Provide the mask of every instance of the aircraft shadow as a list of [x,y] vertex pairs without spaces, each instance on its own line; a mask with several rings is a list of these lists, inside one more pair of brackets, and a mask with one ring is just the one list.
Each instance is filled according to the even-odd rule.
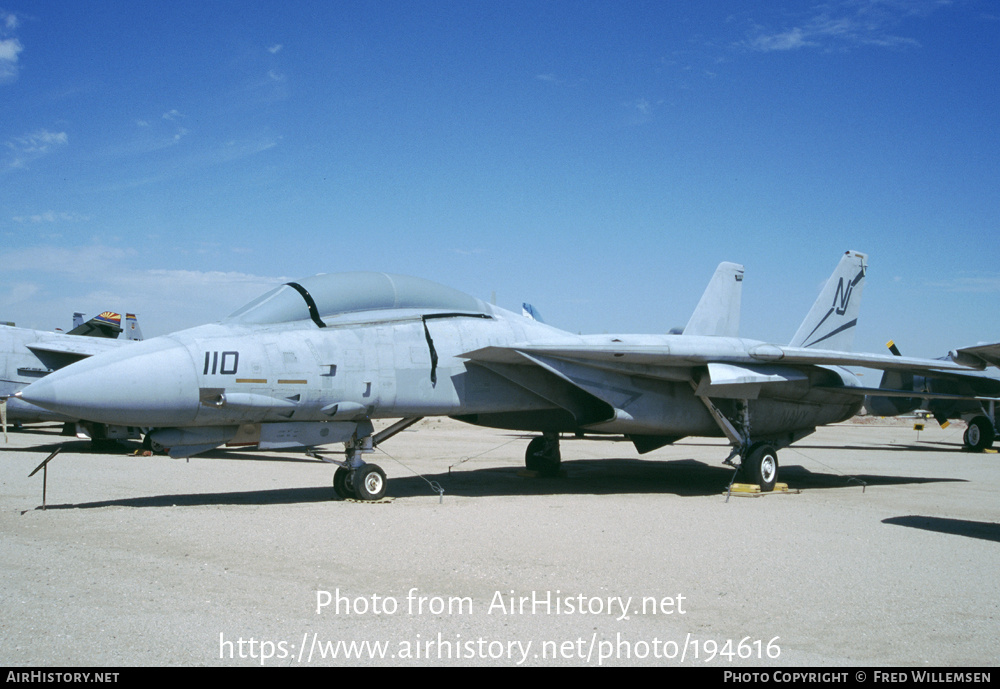
[[[944,450],[950,450],[958,452],[967,452],[962,444],[936,441],[919,441],[919,444],[891,443],[872,445],[836,445],[836,451],[855,452],[870,452],[874,450],[894,452],[940,452]],[[791,446],[791,449],[812,449],[827,450],[831,449],[831,445],[813,445],[798,443]]]
[[[665,461],[629,459],[563,461],[563,475],[551,478],[525,477],[517,467],[487,468],[389,479],[388,496],[401,499],[436,495],[429,482],[435,482],[443,487],[445,500],[450,496],[479,497],[561,495],[674,495],[682,497],[723,496],[734,472],[725,466],[711,466],[692,459]],[[48,505],[47,509],[85,509],[115,506],[130,507],[157,507],[297,504],[335,500],[331,484],[310,487],[216,493],[184,493],[67,504]],[[781,480],[794,489],[831,489],[960,481],[957,479],[868,475],[848,476],[815,472],[796,465],[782,468]]]
[[887,518],[881,521],[886,524],[897,525],[929,531],[996,542],[1000,542],[1000,524],[993,523],[917,515],[908,515],[899,517]]
[[[595,495],[628,494],[671,494],[683,497],[723,495],[733,477],[733,469],[722,465],[711,465],[691,459],[663,461],[621,458],[564,461],[562,475],[553,478],[525,477],[519,468],[480,469],[455,473],[426,476],[427,480],[439,482],[444,488],[445,493],[470,497],[562,494]],[[869,486],[961,481],[959,479],[868,475],[850,476],[815,472],[797,465],[781,467],[780,481],[788,484],[791,489],[830,489]],[[407,497],[428,494],[427,482],[419,477],[394,479],[390,484],[390,490],[395,497]]]
[[[68,440],[49,444],[24,447],[5,447],[0,444],[0,452],[17,452],[47,454],[59,449],[68,454],[87,454],[132,457],[143,460],[141,444],[127,441],[109,441],[104,445],[95,447],[91,440]],[[198,454],[197,459],[241,461],[320,463],[315,459],[290,452],[287,456],[276,457],[255,452],[243,452],[231,450],[219,450]],[[185,461],[185,458],[174,458],[178,461]],[[343,453],[334,453],[339,457]],[[156,455],[163,458],[167,455]]]
[[20,447],[0,445],[0,452],[7,452],[49,454],[57,450],[64,451],[68,453],[80,453],[87,454],[91,453],[100,454],[106,454],[106,452],[100,452],[91,449],[91,442],[86,440],[69,440],[61,442],[55,442],[47,444],[27,447]]
[[297,488],[256,491],[242,491],[222,493],[171,494],[78,503],[47,505],[46,510],[75,509],[90,509],[106,507],[184,507],[203,506],[248,505],[260,506],[288,504],[301,504],[313,502],[329,502],[334,496],[332,485],[325,487]]

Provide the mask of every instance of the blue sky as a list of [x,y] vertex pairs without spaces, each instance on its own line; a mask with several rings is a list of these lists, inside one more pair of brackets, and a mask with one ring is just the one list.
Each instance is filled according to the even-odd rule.
[[551,324],[576,332],[663,332],[685,323],[715,267],[722,260],[745,264],[742,336],[788,342],[841,254],[850,248],[870,255],[856,350],[881,351],[890,337],[909,355],[937,356],[952,347],[999,339],[1000,251],[1000,8],[985,0],[907,0],[802,2],[474,2],[65,2],[0,0],[0,319],[42,329],[68,326],[73,311],[137,311],[147,337],[219,319],[275,283],[320,272],[375,270],[425,276],[515,310],[530,300]]

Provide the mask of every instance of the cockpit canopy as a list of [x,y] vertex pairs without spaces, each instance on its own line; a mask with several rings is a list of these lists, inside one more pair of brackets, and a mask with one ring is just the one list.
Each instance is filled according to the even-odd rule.
[[444,312],[488,314],[489,310],[482,301],[459,291],[421,278],[373,272],[353,272],[349,273],[321,274],[283,285],[257,298],[229,316],[226,321],[254,324],[283,323],[311,319],[323,328],[327,320],[343,314],[379,310],[428,310],[440,313]]

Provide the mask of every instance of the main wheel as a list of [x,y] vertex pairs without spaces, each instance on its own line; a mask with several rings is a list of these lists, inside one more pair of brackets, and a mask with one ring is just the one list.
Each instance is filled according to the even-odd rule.
[[761,492],[768,492],[773,490],[777,482],[778,466],[777,452],[773,447],[767,444],[753,444],[741,462],[741,472],[743,480],[747,483],[759,485]]
[[355,497],[360,500],[367,500],[372,501],[379,500],[385,495],[387,484],[385,473],[379,466],[372,464],[366,464],[354,471],[353,482]]
[[561,463],[561,457],[559,451],[558,441],[553,441],[543,435],[532,439],[527,447],[525,457],[526,469],[537,472],[542,476],[550,477],[558,475]]
[[989,418],[985,416],[979,416],[974,418],[970,421],[963,437],[964,443],[967,449],[977,452],[981,452],[992,446],[995,438],[995,433],[993,425]]
[[338,468],[335,472],[333,480],[333,485],[335,493],[342,499],[351,499],[355,497],[354,489],[352,479],[351,470],[344,468]]

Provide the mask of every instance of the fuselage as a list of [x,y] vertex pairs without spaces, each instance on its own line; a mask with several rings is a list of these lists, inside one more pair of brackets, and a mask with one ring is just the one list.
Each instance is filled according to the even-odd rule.
[[[451,416],[482,425],[537,431],[582,431],[669,436],[720,436],[721,431],[691,385],[708,359],[720,353],[760,362],[763,343],[745,339],[667,335],[577,336],[487,304],[476,313],[443,313],[405,309],[355,313],[329,320],[322,329],[309,319],[269,324],[226,322],[202,326],[138,343],[124,350],[100,354],[50,375],[24,393],[26,397],[62,413],[101,423],[151,428],[234,427],[250,424],[347,421],[420,416]],[[813,427],[851,417],[860,405],[858,396],[838,395],[833,387],[858,384],[843,369],[813,367],[799,378],[746,402],[753,432],[763,436]],[[534,378],[530,384],[518,379],[516,363],[503,367],[470,360],[462,354],[493,347],[511,350],[541,342],[563,348],[602,346],[619,349],[613,369],[562,357],[543,371],[533,361],[520,364]],[[643,351],[670,352],[683,361],[666,368],[646,361]],[[572,414],[560,394],[594,401],[588,414]],[[725,409],[736,401],[723,399],[716,402]]]

